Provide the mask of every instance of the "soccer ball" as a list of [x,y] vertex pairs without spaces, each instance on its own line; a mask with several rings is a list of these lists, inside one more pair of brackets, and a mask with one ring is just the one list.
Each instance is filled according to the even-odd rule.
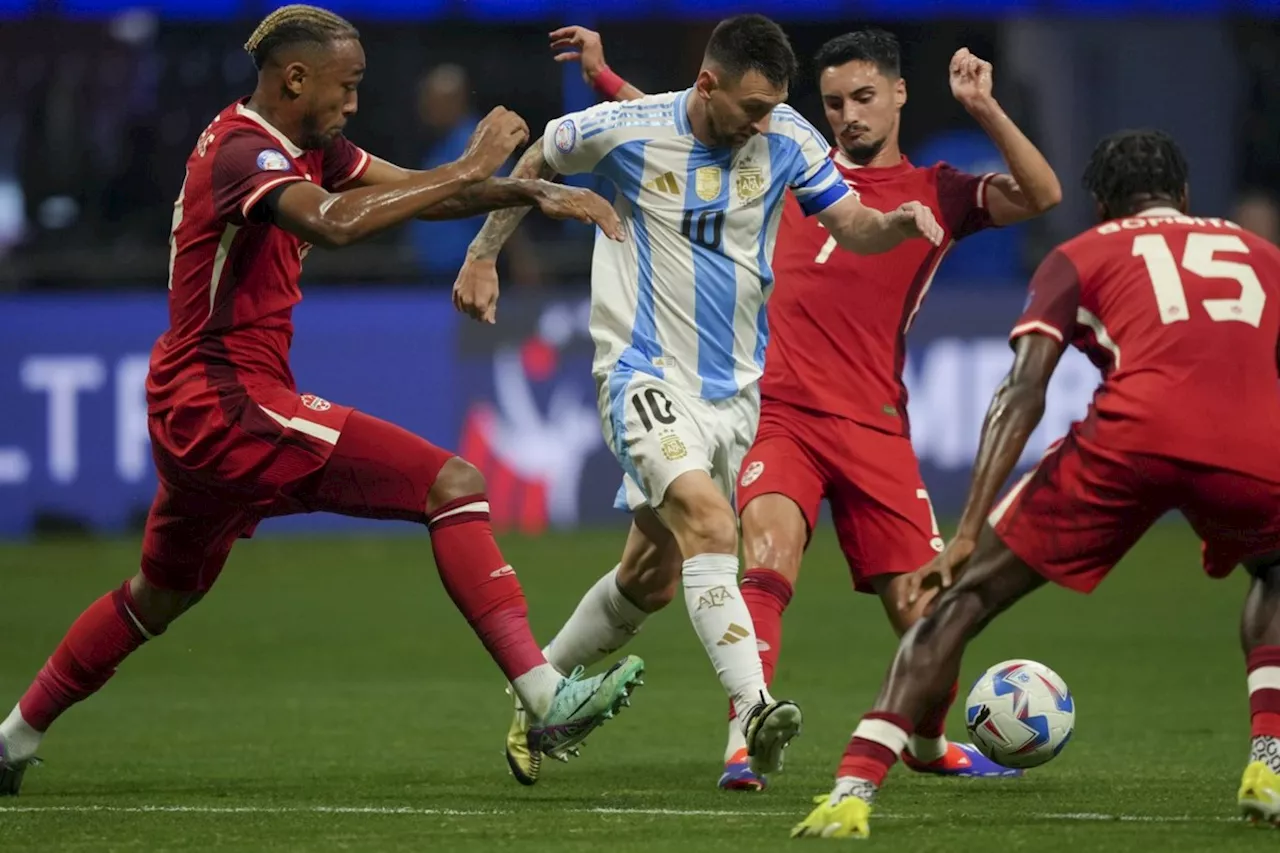
[[1032,660],[1008,660],[991,667],[975,683],[966,701],[966,725],[972,741],[986,757],[1005,767],[1025,769],[1041,765],[1052,759],[1065,747],[1073,732],[1075,713],[1074,700],[1064,681],[1048,667]]

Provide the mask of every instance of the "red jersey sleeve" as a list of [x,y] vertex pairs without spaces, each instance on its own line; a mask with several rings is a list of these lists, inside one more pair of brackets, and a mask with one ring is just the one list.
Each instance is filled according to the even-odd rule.
[[324,150],[322,186],[329,191],[339,190],[345,185],[361,177],[367,170],[371,161],[370,155],[345,137],[340,135]]
[[216,216],[222,220],[241,225],[253,219],[254,209],[272,189],[294,181],[306,180],[298,172],[290,158],[280,150],[280,143],[265,133],[246,128],[234,130],[219,142],[213,155],[212,174],[212,198]]
[[990,227],[994,224],[987,209],[987,192],[994,173],[978,176],[960,171],[945,163],[940,163],[937,168],[937,185],[940,209],[946,226],[955,239],[959,240]]
[[1027,302],[1022,314],[1009,335],[1011,342],[1025,334],[1039,333],[1051,336],[1064,345],[1072,341],[1080,295],[1080,284],[1078,271],[1071,259],[1060,249],[1056,249],[1041,262],[1031,280]]

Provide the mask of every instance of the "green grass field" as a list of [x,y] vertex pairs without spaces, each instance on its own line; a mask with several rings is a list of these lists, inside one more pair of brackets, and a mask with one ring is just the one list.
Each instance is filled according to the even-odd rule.
[[[23,797],[0,803],[0,850],[492,850],[507,842],[520,851],[771,850],[786,839],[816,793],[825,792],[849,731],[875,694],[894,645],[877,601],[853,595],[829,530],[818,535],[788,617],[776,692],[802,702],[807,728],[788,753],[788,769],[763,796],[716,791],[725,724],[723,694],[679,604],[651,620],[630,649],[648,661],[647,683],[628,712],[595,734],[578,762],[548,766],[538,787],[523,789],[508,776],[501,749],[510,714],[501,678],[438,585],[425,536],[382,539],[277,539],[241,543],[215,591],[162,638],[137,654],[98,697],[66,714],[42,748],[45,765],[29,771]],[[1211,582],[1199,574],[1196,541],[1181,524],[1157,527],[1095,597],[1046,588],[994,624],[969,651],[963,685],[988,665],[1013,656],[1038,659],[1057,669],[1076,693],[1076,737],[1058,760],[1020,780],[943,780],[895,771],[880,799],[871,844],[884,849],[926,851],[1250,850],[1274,847],[1278,838],[1235,821],[1234,795],[1247,751],[1247,697],[1236,629],[1245,578]],[[136,567],[136,542],[0,545],[0,703],[9,708],[77,613]],[[591,581],[614,563],[622,540],[616,532],[503,541],[521,574],[540,638],[551,636]],[[952,716],[951,734],[964,734],[959,710]]]

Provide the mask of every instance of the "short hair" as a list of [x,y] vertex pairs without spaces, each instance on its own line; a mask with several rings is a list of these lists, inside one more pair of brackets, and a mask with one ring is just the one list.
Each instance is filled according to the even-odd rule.
[[1158,130],[1127,130],[1112,134],[1099,142],[1092,154],[1082,180],[1083,185],[1113,217],[1130,214],[1141,201],[1157,198],[1179,199],[1183,197],[1189,174],[1188,164],[1182,152],[1170,135]]
[[301,4],[280,7],[265,17],[253,32],[244,45],[244,50],[251,55],[256,66],[260,71],[278,49],[295,44],[306,44],[324,45],[334,41],[359,38],[359,33],[353,25],[343,18],[322,8]]
[[824,69],[856,61],[872,63],[885,76],[895,79],[901,76],[900,43],[895,35],[883,29],[868,28],[843,34],[828,41],[819,49],[814,59],[814,75],[820,78]]
[[722,20],[712,32],[705,55],[735,78],[739,78],[749,71],[757,71],[771,83],[778,86],[789,86],[797,74],[797,60],[788,38],[780,26],[768,18],[757,14],[746,14]]

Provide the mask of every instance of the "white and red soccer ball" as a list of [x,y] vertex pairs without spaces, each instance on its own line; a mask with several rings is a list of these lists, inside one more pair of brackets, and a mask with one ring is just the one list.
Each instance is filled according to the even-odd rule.
[[1041,765],[1052,759],[1065,747],[1073,732],[1075,715],[1074,699],[1064,681],[1052,670],[1040,663],[1029,660],[1008,660],[991,667],[975,683],[966,701],[966,725],[972,741],[985,756],[1004,767],[1025,769]]

